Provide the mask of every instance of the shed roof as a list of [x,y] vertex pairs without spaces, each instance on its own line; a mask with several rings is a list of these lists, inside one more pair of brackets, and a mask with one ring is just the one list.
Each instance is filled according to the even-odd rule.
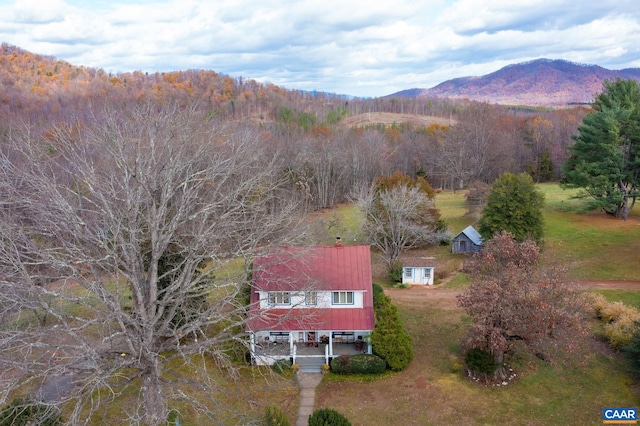
[[416,256],[412,257],[402,257],[402,263],[404,267],[429,267],[434,268],[436,265],[436,261],[435,257],[419,257]]
[[466,235],[474,244],[478,245],[482,245],[483,241],[482,236],[476,230],[473,226],[469,225],[463,230],[454,237],[454,239],[461,235],[462,234]]

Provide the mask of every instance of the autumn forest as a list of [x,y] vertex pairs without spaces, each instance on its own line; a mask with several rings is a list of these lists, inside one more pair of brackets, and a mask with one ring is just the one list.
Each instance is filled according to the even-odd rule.
[[451,189],[465,188],[475,180],[490,183],[504,172],[527,172],[538,182],[558,180],[574,135],[588,108],[549,109],[493,105],[465,100],[429,98],[411,99],[390,97],[369,99],[349,98],[332,94],[300,91],[257,82],[247,78],[224,75],[211,70],[191,70],[150,74],[135,72],[112,74],[29,52],[4,43],[0,47],[0,138],[22,132],[49,138],[62,129],[72,132],[90,121],[101,120],[100,116],[110,110],[126,111],[142,104],[172,104],[184,109],[196,110],[207,119],[231,129],[240,128],[258,133],[265,146],[280,154],[291,182],[305,197],[308,211],[330,207],[346,200],[356,192],[369,186],[376,176],[400,171],[411,176],[422,175],[434,188]]

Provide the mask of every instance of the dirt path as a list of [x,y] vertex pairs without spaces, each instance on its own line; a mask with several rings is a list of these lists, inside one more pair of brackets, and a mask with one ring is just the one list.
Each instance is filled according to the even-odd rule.
[[640,290],[640,281],[633,281],[611,280],[601,281],[603,280],[588,280],[584,281],[577,281],[578,286],[584,289],[606,289],[629,290]]

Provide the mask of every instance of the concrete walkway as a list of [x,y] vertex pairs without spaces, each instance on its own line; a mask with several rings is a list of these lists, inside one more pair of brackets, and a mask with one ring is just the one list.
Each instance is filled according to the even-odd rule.
[[314,373],[298,372],[297,378],[300,391],[298,412],[298,416],[295,425],[298,426],[307,426],[309,417],[314,412],[315,394],[315,390],[321,381],[323,377],[321,373]]

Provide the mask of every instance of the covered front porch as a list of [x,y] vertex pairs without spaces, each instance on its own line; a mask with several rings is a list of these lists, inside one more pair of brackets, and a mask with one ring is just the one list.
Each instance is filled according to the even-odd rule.
[[372,349],[368,341],[369,331],[309,332],[293,332],[266,332],[256,333],[251,336],[251,343],[253,359],[259,365],[271,365],[281,359],[292,359],[296,364],[296,358],[303,357],[324,358],[324,363],[328,364],[330,359],[342,355],[352,355],[362,353],[371,353]]

